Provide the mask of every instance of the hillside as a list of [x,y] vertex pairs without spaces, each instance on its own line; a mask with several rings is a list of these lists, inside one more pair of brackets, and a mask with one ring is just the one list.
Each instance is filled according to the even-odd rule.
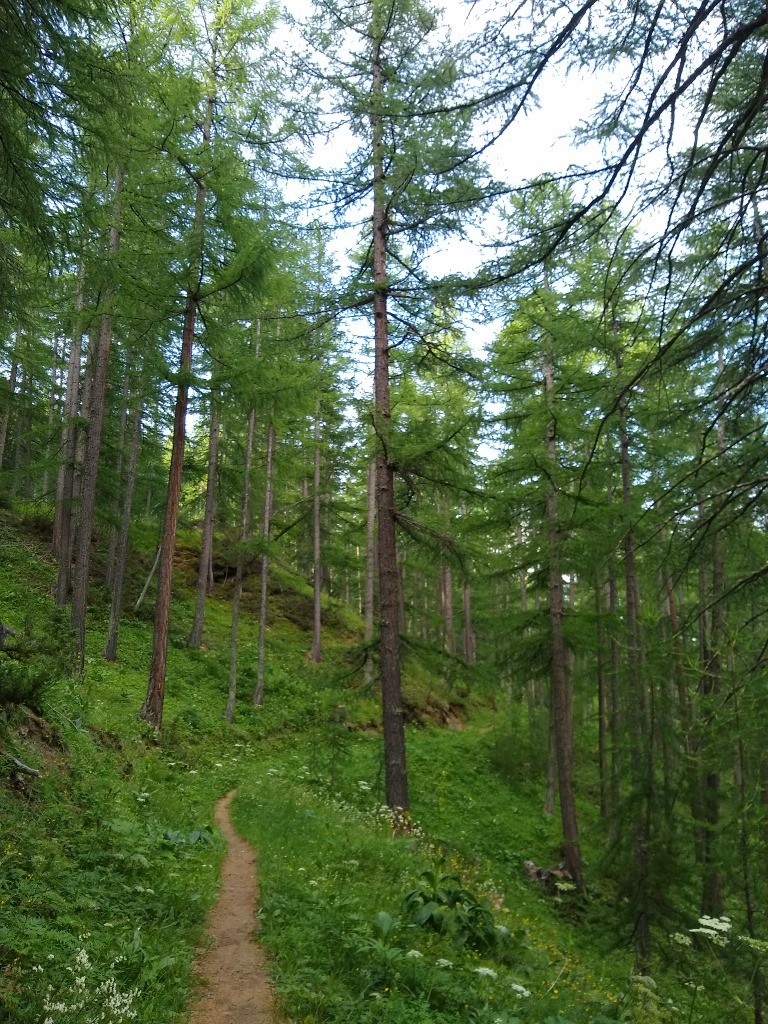
[[[597,823],[588,823],[583,838],[592,884],[582,899],[566,883],[545,887],[527,878],[524,861],[547,865],[557,862],[558,824],[540,810],[545,778],[526,755],[525,723],[502,696],[462,690],[461,700],[415,661],[407,684],[415,721],[407,729],[414,826],[408,835],[394,836],[382,797],[381,746],[374,695],[362,692],[348,656],[357,639],[352,614],[339,614],[326,636],[329,658],[320,668],[306,662],[307,630],[285,616],[302,595],[285,584],[268,633],[268,687],[264,707],[254,708],[243,692],[232,727],[224,724],[228,606],[220,592],[210,603],[205,649],[192,652],[181,638],[192,595],[181,587],[175,609],[166,724],[160,733],[138,720],[151,632],[144,617],[126,617],[119,663],[103,662],[104,623],[94,607],[84,677],[70,678],[59,638],[65,631],[49,599],[54,571],[43,541],[5,515],[1,546],[0,621],[16,631],[3,651],[0,813],[3,821],[0,945],[2,1019],[19,1024],[100,1021],[182,1022],[193,991],[192,958],[215,893],[223,847],[211,817],[216,798],[235,786],[234,821],[259,852],[262,881],[262,916],[275,990],[286,1019],[297,1021],[497,1022],[707,1021],[748,1019],[745,972],[737,954],[705,939],[696,944],[665,943],[653,979],[632,978],[630,944],[615,886],[601,876],[603,838]],[[583,756],[579,779],[587,786],[594,769]],[[244,642],[253,641],[252,626],[243,623]]]

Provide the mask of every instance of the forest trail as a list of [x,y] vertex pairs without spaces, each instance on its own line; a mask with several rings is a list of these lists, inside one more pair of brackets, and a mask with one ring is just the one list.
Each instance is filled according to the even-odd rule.
[[234,794],[234,789],[217,803],[215,814],[216,821],[227,841],[228,849],[223,865],[221,894],[209,920],[208,927],[212,942],[211,946],[197,961],[195,969],[202,982],[202,996],[191,1010],[189,1024],[276,1024],[273,999],[266,971],[266,954],[254,940],[258,891],[255,856],[251,846],[236,834],[228,810]]

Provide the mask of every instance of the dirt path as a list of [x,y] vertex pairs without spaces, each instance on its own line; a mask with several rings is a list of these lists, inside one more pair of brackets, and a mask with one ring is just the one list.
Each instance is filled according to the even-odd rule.
[[255,912],[258,898],[255,856],[250,846],[236,834],[231,822],[229,806],[234,795],[234,790],[219,801],[216,807],[216,820],[229,845],[222,871],[222,891],[208,923],[213,945],[197,961],[195,969],[202,981],[203,996],[193,1007],[188,1024],[276,1024],[272,995],[266,972],[266,955],[253,939],[256,926]]

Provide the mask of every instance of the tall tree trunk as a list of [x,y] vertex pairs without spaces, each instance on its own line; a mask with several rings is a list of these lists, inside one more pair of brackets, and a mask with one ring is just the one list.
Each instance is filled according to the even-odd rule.
[[373,683],[374,661],[371,653],[374,631],[374,612],[376,552],[376,462],[370,461],[368,468],[365,569],[364,603],[363,607],[364,637],[366,648],[364,671],[364,682],[369,686]]
[[[630,737],[630,760],[632,775],[632,823],[636,920],[634,933],[637,973],[646,974],[650,970],[651,944],[650,845],[649,822],[653,783],[653,767],[648,740],[648,726],[645,713],[646,703],[641,667],[637,573],[635,562],[635,541],[632,520],[632,490],[626,396],[622,395],[619,404],[619,419],[623,507],[625,520],[623,545],[625,576],[625,592],[628,710]],[[616,354],[616,370],[621,370],[621,356]]]
[[[722,653],[725,637],[725,618],[723,600],[725,585],[725,557],[722,531],[717,530],[714,537],[711,602],[712,608],[708,650],[702,667],[701,694],[703,707],[700,750],[699,754],[704,774],[702,797],[704,825],[702,838],[703,868],[702,901],[702,914],[718,918],[724,911],[723,882],[718,853],[718,829],[720,813],[720,776],[716,763],[716,756],[712,748],[716,722],[713,704],[720,692],[722,668]],[[721,462],[725,452],[725,435],[724,410],[721,402],[717,431],[717,445],[718,457]],[[718,370],[721,380],[725,368],[722,348],[718,354]],[[703,601],[707,595],[701,594]]]
[[67,603],[72,562],[71,539],[72,535],[73,503],[75,496],[75,459],[77,440],[77,426],[78,404],[80,397],[80,366],[82,357],[84,328],[83,319],[83,307],[85,303],[85,260],[80,263],[75,294],[75,320],[67,372],[67,387],[63,412],[63,427],[61,431],[61,452],[56,483],[56,507],[53,522],[53,541],[51,546],[53,557],[59,559],[58,571],[61,576],[60,554],[63,547],[70,553],[66,566],[66,577],[62,597],[56,584],[56,603],[59,607]]
[[105,582],[108,589],[113,590],[116,563],[119,525],[117,521],[120,508],[120,490],[123,485],[123,468],[125,440],[128,416],[129,394],[129,380],[127,366],[121,400],[118,439],[118,449],[115,476],[115,495],[112,507],[112,521],[110,526],[105,576]]
[[610,791],[608,765],[608,748],[607,739],[608,707],[604,653],[605,649],[605,634],[603,617],[602,586],[600,579],[596,577],[594,587],[596,623],[596,665],[598,708],[598,755],[600,798],[600,814],[602,818],[607,818],[612,809],[610,805]]
[[383,119],[380,109],[384,85],[384,72],[381,57],[381,43],[384,29],[379,25],[378,8],[374,0],[372,34],[373,41],[371,115],[373,184],[374,197],[372,223],[373,240],[374,388],[374,419],[380,442],[380,451],[377,460],[377,480],[380,670],[382,702],[386,800],[388,807],[398,812],[407,812],[409,807],[407,774],[404,713],[402,704],[401,679],[394,467],[390,460],[387,435],[391,427],[390,384],[389,373],[387,244],[389,229],[383,150]]
[[18,366],[16,359],[12,361],[9,379],[7,387],[7,403],[0,422],[0,470],[3,467],[4,457],[7,440],[11,409],[13,405],[13,400],[15,395]]
[[[618,632],[618,589],[615,569],[612,560],[609,565],[606,587],[607,597],[609,648],[608,685],[609,712],[608,727],[610,739],[610,758],[609,791],[610,806],[615,811],[620,802],[621,740],[623,728],[623,720],[620,690],[620,670],[621,664]],[[609,840],[613,845],[618,837],[618,821],[612,816],[609,828]]]
[[440,569],[440,600],[442,617],[444,646],[446,652],[453,656],[456,652],[454,616],[452,570],[448,563],[442,562]]
[[271,528],[274,456],[276,441],[274,424],[270,421],[268,431],[266,461],[266,475],[261,537],[263,548],[261,559],[259,625],[257,656],[257,680],[252,703],[258,706],[263,704],[265,689],[265,645],[268,591],[269,553],[268,548]]
[[475,637],[472,624],[472,601],[471,584],[468,575],[464,578],[462,589],[462,614],[463,618],[462,649],[463,657],[467,664],[474,665],[476,661],[476,650]]
[[313,636],[309,658],[313,663],[320,663],[322,659],[322,639],[321,634],[322,620],[321,597],[322,572],[321,555],[321,460],[320,441],[321,429],[320,410],[318,404],[314,428],[313,507]]
[[243,587],[245,547],[249,532],[248,516],[250,495],[250,481],[255,421],[255,411],[252,407],[249,414],[247,429],[240,525],[240,544],[238,552],[232,603],[228,697],[225,713],[226,722],[232,723],[234,717],[236,698],[238,641],[239,613]]
[[205,607],[212,556],[216,493],[216,478],[218,458],[219,424],[218,403],[216,394],[212,386],[210,397],[210,409],[209,442],[206,495],[196,595],[196,602],[192,626],[187,643],[190,648],[199,648],[202,642],[204,625]]
[[[151,664],[146,697],[139,713],[142,718],[158,729],[162,723],[166,677],[167,654],[173,563],[181,490],[186,433],[186,415],[188,403],[189,378],[191,373],[205,224],[206,175],[201,172],[196,179],[195,206],[190,248],[189,281],[186,293],[178,383],[174,414],[171,455],[163,533],[161,542]],[[203,148],[206,159],[210,151],[211,130],[215,96],[212,91],[206,96],[206,109],[203,130]],[[216,65],[215,53],[217,36],[215,34],[212,67]]]
[[58,559],[58,575],[56,591],[56,605],[63,608],[68,598],[74,533],[74,506],[78,427],[77,420],[80,386],[80,373],[84,327],[82,316],[84,301],[84,265],[80,263],[75,300],[75,323],[69,356],[61,447],[62,453],[57,485],[57,493],[53,540],[53,553]]
[[565,862],[579,891],[584,888],[573,782],[573,723],[572,692],[568,676],[568,656],[563,634],[564,600],[561,555],[563,537],[559,521],[556,484],[557,474],[557,453],[553,359],[551,353],[545,353],[543,366],[544,380],[549,417],[546,432],[547,459],[551,468],[546,500],[549,617],[551,661],[551,725],[556,757],[558,786]]
[[44,465],[40,489],[42,498],[47,499],[51,453],[51,449],[54,433],[54,423],[59,411],[59,372],[60,366],[59,339],[57,335],[54,340],[53,353],[53,368],[49,398],[47,424],[48,428],[45,441],[44,460]]
[[[104,297],[104,310],[101,316],[92,383],[88,434],[83,465],[83,471],[71,614],[71,620],[76,642],[76,658],[79,671],[83,670],[85,655],[85,627],[93,525],[94,521],[103,419],[105,411],[109,357],[112,334],[112,309],[116,287],[113,273]],[[108,249],[110,258],[114,260],[119,248],[122,204],[123,168],[118,166],[115,171],[113,193],[112,225],[110,229]]]
[[104,655],[107,661],[116,661],[119,624],[126,565],[131,516],[141,435],[143,404],[137,393],[134,397],[134,406],[132,419],[130,453],[125,482],[123,501],[122,517],[118,535],[112,589],[112,601],[108,634]]

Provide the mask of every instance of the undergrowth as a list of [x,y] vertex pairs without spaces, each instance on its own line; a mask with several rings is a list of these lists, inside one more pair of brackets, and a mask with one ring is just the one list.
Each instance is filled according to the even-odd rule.
[[[274,616],[267,632],[267,697],[263,708],[252,707],[257,631],[246,615],[241,622],[239,693],[234,727],[224,725],[230,607],[223,599],[208,602],[205,648],[185,647],[194,595],[178,587],[174,598],[164,727],[160,735],[139,720],[152,636],[148,607],[122,621],[118,663],[103,661],[107,607],[97,586],[89,614],[85,673],[73,680],[67,658],[67,623],[52,609],[53,565],[40,541],[18,532],[6,518],[0,545],[0,621],[12,629],[0,692],[0,1020],[20,1024],[181,1024],[193,986],[191,963],[217,888],[223,843],[212,826],[214,801],[236,785],[235,821],[260,852],[263,931],[276,989],[286,1019],[304,1024],[554,1024],[709,1022],[750,1020],[740,955],[682,927],[676,939],[658,935],[662,953],[651,978],[633,978],[628,938],[620,932],[619,892],[600,876],[604,835],[583,806],[583,850],[592,889],[584,901],[565,888],[546,892],[524,876],[523,860],[550,865],[558,861],[558,822],[541,811],[544,771],[523,712],[500,713],[483,699],[480,677],[443,658],[423,659],[412,649],[406,660],[406,690],[413,721],[447,721],[452,728],[408,728],[409,773],[415,829],[396,838],[383,805],[382,753],[375,694],[358,687],[354,613],[336,609],[326,625],[324,666],[307,663],[308,637],[283,579],[281,605],[292,609],[293,621]],[[589,750],[581,752],[581,778],[589,780]],[[750,965],[765,953],[752,948]]]

